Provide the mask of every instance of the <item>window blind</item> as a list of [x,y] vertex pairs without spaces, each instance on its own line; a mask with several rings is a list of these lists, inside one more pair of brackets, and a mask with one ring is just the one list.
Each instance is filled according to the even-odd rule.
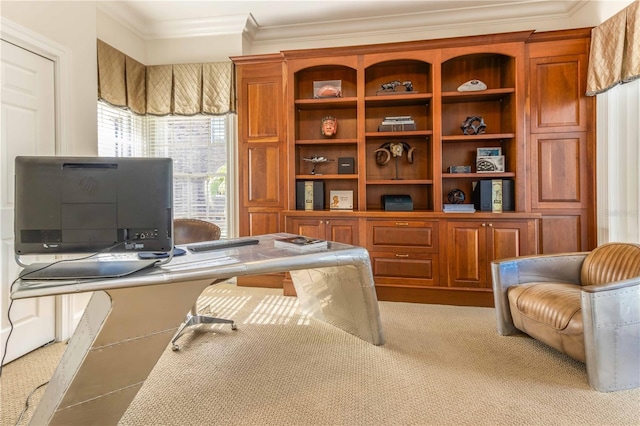
[[197,218],[217,224],[221,229],[221,237],[229,237],[229,208],[227,190],[230,183],[227,171],[227,155],[230,145],[229,119],[226,115],[216,116],[199,115],[191,116],[142,116],[134,114],[130,111],[114,107],[103,101],[98,101],[98,151],[100,156],[127,157],[135,156],[148,157],[168,157],[173,159],[174,189],[174,218]]

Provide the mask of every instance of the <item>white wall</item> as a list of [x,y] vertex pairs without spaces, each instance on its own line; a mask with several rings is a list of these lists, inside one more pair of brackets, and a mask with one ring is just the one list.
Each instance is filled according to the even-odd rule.
[[225,36],[199,37],[147,41],[146,45],[147,49],[147,65],[172,64],[228,61],[230,56],[242,55],[242,35],[227,35]]
[[97,155],[97,141],[96,104],[97,88],[96,43],[96,22],[95,3],[90,1],[82,2],[67,1],[57,2],[3,1],[0,10],[1,16],[64,47],[69,52],[68,81],[68,108],[65,119],[65,140],[60,142],[65,154],[84,155]]
[[143,64],[148,65],[145,41],[127,28],[123,26],[118,22],[108,15],[99,11],[99,8],[96,12],[97,38],[101,40],[134,59]]

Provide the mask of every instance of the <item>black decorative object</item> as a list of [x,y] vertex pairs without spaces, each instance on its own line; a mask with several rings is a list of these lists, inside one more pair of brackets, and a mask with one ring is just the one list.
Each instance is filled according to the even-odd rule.
[[400,86],[404,86],[405,90],[404,92],[400,91],[399,93],[415,93],[413,89],[413,85],[411,81],[405,81],[401,82],[400,80],[394,80],[389,82],[381,84],[380,88],[377,92],[377,94],[391,93],[395,93],[397,88]]
[[382,202],[385,211],[413,211],[413,202],[410,195],[402,194],[397,195],[382,195]]
[[339,157],[338,160],[338,174],[354,174],[355,172],[354,157]]
[[448,201],[452,204],[461,204],[465,201],[466,197],[464,192],[462,190],[458,189],[454,189],[449,192],[447,197]]
[[377,91],[380,92],[394,92],[396,87],[401,85],[401,83],[399,80],[396,80],[381,84],[381,88]]
[[475,135],[484,134],[486,129],[486,124],[481,116],[469,116],[462,124],[461,129],[465,135]]

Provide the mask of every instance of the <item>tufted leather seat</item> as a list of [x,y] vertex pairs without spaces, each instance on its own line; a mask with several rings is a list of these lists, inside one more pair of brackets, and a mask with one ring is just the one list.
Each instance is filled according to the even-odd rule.
[[573,253],[554,255],[529,256],[492,262],[494,294],[499,333],[505,335],[523,332],[579,361],[586,363],[590,384],[598,390],[609,391],[640,387],[640,245],[627,243],[607,243],[587,253]]

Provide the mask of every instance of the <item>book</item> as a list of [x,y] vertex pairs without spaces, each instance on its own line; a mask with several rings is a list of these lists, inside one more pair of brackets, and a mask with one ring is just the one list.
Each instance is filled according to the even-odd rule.
[[314,196],[314,192],[313,181],[305,181],[304,184],[304,210],[314,210],[313,205]]
[[415,124],[415,121],[411,119],[409,120],[383,120],[381,124],[383,125],[387,125],[406,124]]
[[412,116],[410,115],[404,115],[402,116],[388,116],[384,117],[384,120],[392,121],[407,120],[413,120]]
[[476,210],[480,211],[491,212],[492,210],[492,180],[484,179],[473,183],[473,188],[472,199]]
[[378,126],[378,131],[380,132],[397,131],[411,131],[416,130],[416,126],[415,123],[408,123],[404,124],[382,124]]
[[492,189],[492,212],[503,212],[502,199],[502,179],[495,179],[491,181]]
[[444,212],[470,213],[476,212],[474,204],[444,204],[443,209]]
[[303,251],[316,249],[327,248],[328,244],[326,240],[316,239],[303,236],[297,236],[291,237],[278,239],[274,240],[274,247],[284,248],[291,249],[299,250]]
[[515,211],[515,196],[514,181],[510,179],[502,179],[502,207],[503,211]]

